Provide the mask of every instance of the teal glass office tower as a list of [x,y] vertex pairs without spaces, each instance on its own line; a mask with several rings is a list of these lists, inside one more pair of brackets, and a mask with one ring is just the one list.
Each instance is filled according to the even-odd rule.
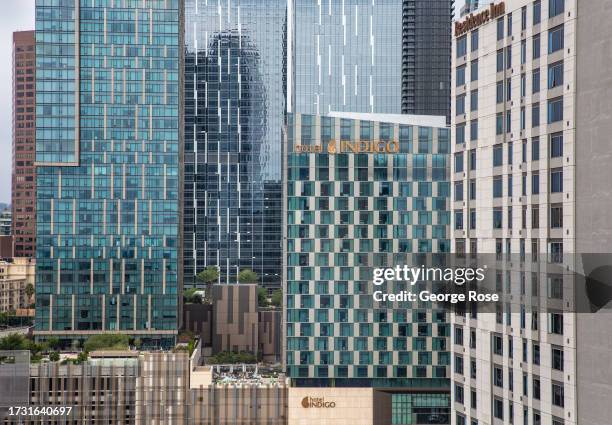
[[36,99],[38,187],[37,200],[36,335],[39,340],[54,335],[68,343],[101,332],[121,332],[140,339],[145,346],[168,346],[173,344],[178,327],[177,300],[180,285],[179,200],[180,172],[179,168],[181,107],[179,103],[182,32],[182,0],[39,0],[36,5],[37,95]]
[[[445,117],[416,118],[412,116],[338,113],[331,116],[289,114],[286,135],[284,196],[286,200],[285,247],[285,361],[287,374],[296,386],[319,386],[392,388],[407,388],[439,393],[441,406],[448,406],[449,349],[448,344],[449,329],[447,311],[423,302],[411,304],[375,302],[373,298],[373,268],[420,264],[417,255],[449,252],[449,129],[445,127]],[[386,288],[387,293],[408,289],[406,282],[391,282]]]

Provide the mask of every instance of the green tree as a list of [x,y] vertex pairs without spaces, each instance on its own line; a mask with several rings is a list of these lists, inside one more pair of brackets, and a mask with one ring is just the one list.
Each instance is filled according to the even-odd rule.
[[28,298],[28,300],[30,303],[35,292],[35,289],[33,285],[34,284],[28,283],[25,288],[25,292]]
[[85,341],[84,346],[84,351],[89,352],[96,350],[123,350],[128,349],[129,343],[129,337],[124,334],[98,334],[90,337]]
[[28,350],[31,348],[29,340],[25,336],[16,333],[12,333],[3,338],[0,339],[0,350]]
[[205,299],[207,303],[212,302],[211,291],[212,293],[212,286],[213,282],[217,281],[219,277],[219,273],[218,269],[214,266],[209,266],[204,270],[196,275],[196,279],[198,282],[202,282],[206,284],[206,288]]
[[61,342],[60,344],[60,339],[57,337],[51,337],[47,339],[47,345],[48,345],[50,349],[56,350],[60,348]]
[[283,294],[281,289],[277,289],[272,293],[271,302],[272,305],[277,307],[281,307],[282,306]]
[[268,292],[265,288],[261,287],[257,287],[258,304],[260,307],[264,307],[268,306]]
[[200,295],[200,294],[197,293],[199,289],[195,288],[191,288],[184,291],[184,296],[183,296],[185,304],[186,303],[198,303],[196,304],[202,303],[202,299]]
[[256,283],[259,281],[259,277],[256,273],[249,269],[244,269],[240,271],[238,275],[238,279],[239,283]]
[[49,354],[49,360],[53,362],[55,362],[59,361],[60,357],[59,353],[54,351]]

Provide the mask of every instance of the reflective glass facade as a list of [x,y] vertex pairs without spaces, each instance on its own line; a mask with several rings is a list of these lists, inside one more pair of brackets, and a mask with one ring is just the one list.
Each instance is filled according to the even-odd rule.
[[240,269],[251,269],[259,275],[262,283],[269,287],[279,287],[281,270],[281,141],[285,110],[284,77],[285,73],[284,48],[286,25],[286,1],[276,0],[263,2],[259,0],[206,2],[185,0],[185,105],[184,266],[186,287],[194,284],[194,276],[208,266],[219,266],[221,283],[235,279]]
[[451,43],[451,26],[454,0],[403,0],[402,65],[402,113],[409,114],[446,116],[450,121]]
[[[447,312],[421,301],[407,309],[405,303],[375,302],[373,298],[372,268],[421,263],[416,258],[417,254],[449,252],[449,129],[298,114],[288,116],[286,167],[286,257],[285,319],[287,375],[299,386],[349,386],[447,388],[450,361],[448,343],[449,328]],[[397,143],[399,151],[391,153],[338,153],[337,146],[342,141]],[[394,293],[407,288],[405,282],[392,282]],[[298,152],[305,147],[322,146],[319,153]],[[336,151],[329,147],[330,140],[335,142]]]
[[145,345],[172,345],[178,327],[177,302],[179,263],[179,101],[181,13],[179,0],[119,1],[97,1],[46,0],[37,2],[36,15],[37,136],[36,157],[40,164],[37,177],[36,334],[40,339],[52,334],[67,339],[77,339],[101,331],[118,331],[140,337]]
[[291,106],[293,113],[326,114],[331,111],[394,113],[401,113],[402,53],[402,0],[347,0],[343,1],[333,0],[294,0],[287,42],[291,44],[292,60]]

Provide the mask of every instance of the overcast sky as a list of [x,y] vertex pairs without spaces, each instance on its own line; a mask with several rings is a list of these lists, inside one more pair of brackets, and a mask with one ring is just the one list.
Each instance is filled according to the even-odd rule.
[[10,0],[1,2],[0,21],[0,202],[10,203],[12,156],[12,33],[18,30],[34,30],[34,0]]
[[[2,10],[0,14],[0,139],[0,202],[10,203],[12,143],[12,33],[16,31],[34,29],[34,0],[11,0],[2,2]],[[458,0],[455,5],[455,9],[458,13],[465,0]]]

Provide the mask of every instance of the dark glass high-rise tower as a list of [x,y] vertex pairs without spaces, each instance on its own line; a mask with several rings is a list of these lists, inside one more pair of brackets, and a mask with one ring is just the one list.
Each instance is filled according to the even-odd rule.
[[182,23],[182,0],[88,2],[75,0],[47,0],[36,5],[36,158],[37,164],[36,335],[40,340],[54,335],[68,341],[81,340],[94,333],[119,332],[141,339],[144,346],[173,346],[178,327],[177,295],[180,291],[179,197],[180,111],[180,82]]
[[402,11],[402,113],[406,114],[446,116],[448,122],[450,118],[450,90],[451,28],[454,0],[403,0]]
[[187,0],[185,7],[185,120],[184,243],[185,286],[194,286],[196,274],[209,266],[219,267],[221,283],[234,280],[241,269],[251,269],[259,275],[261,283],[269,288],[280,287],[281,261],[281,133],[285,111],[285,62],[286,0],[263,1],[255,0],[209,2]]

